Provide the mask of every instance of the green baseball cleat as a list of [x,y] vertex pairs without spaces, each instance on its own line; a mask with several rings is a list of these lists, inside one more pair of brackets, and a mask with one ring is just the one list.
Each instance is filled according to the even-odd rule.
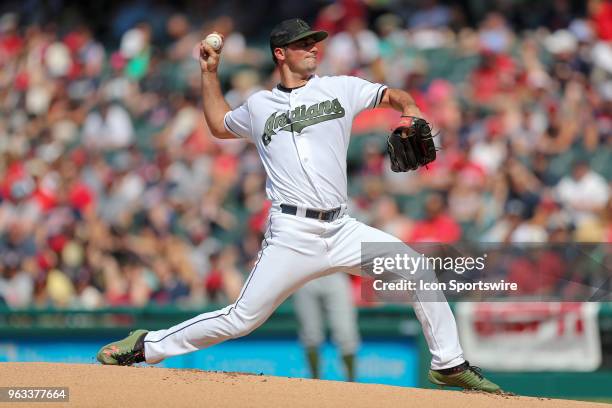
[[136,330],[131,332],[126,338],[109,344],[101,348],[96,357],[99,362],[105,365],[112,365],[129,366],[133,364],[145,361],[144,350],[144,338],[149,331],[143,330]]
[[482,374],[480,368],[470,365],[467,361],[459,366],[443,370],[430,370],[428,376],[429,381],[434,384],[441,386],[446,386],[459,387],[468,390],[474,390],[492,393],[500,393],[502,390],[498,385],[486,379]]

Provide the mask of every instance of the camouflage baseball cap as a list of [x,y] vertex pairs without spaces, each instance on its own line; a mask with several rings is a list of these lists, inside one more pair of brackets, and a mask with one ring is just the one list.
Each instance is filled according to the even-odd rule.
[[317,42],[321,41],[327,37],[328,33],[324,31],[313,31],[309,25],[304,20],[297,18],[285,20],[278,24],[272,31],[270,35],[270,45],[271,49],[285,46],[291,43],[311,36]]

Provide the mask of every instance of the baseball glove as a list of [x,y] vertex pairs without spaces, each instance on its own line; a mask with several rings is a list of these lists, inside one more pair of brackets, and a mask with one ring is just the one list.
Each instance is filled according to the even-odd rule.
[[403,116],[387,140],[387,149],[391,163],[391,169],[395,172],[406,172],[411,170],[415,170],[432,162],[436,159],[436,150],[433,139],[431,128],[426,120],[418,117],[408,116]]

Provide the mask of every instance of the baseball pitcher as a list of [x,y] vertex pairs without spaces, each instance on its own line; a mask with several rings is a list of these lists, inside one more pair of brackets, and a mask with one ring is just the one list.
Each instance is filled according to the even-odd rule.
[[[215,137],[223,139],[243,138],[255,143],[267,175],[266,192],[272,203],[267,229],[257,261],[236,302],[220,310],[202,314],[168,329],[156,331],[136,330],[126,338],[103,347],[96,356],[102,364],[129,365],[139,362],[157,363],[169,357],[191,352],[246,335],[262,324],[284,300],[308,281],[339,271],[360,271],[361,242],[400,243],[399,239],[355,220],[347,214],[347,185],[346,158],[353,118],[362,110],[378,107],[392,108],[402,113],[402,118],[387,143],[393,171],[409,171],[435,160],[435,148],[431,139],[431,130],[408,92],[349,76],[320,77],[316,75],[318,43],[329,35],[323,31],[313,31],[304,20],[290,19],[282,22],[274,28],[270,36],[270,48],[281,79],[275,89],[255,93],[241,107],[231,110],[223,97],[217,73],[222,47],[213,47],[204,40],[200,45],[203,109],[208,126]],[[484,378],[479,369],[464,360],[454,317],[447,302],[422,302],[416,297],[412,305],[421,324],[432,356],[429,378],[432,383],[498,393],[500,387]]]

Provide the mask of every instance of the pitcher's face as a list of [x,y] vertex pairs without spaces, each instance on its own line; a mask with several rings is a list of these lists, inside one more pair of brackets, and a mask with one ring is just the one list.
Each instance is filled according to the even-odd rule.
[[312,38],[305,38],[289,44],[284,49],[285,63],[288,65],[292,72],[295,72],[307,75],[313,74],[316,70],[317,66],[317,59],[318,49],[316,45],[316,41]]

